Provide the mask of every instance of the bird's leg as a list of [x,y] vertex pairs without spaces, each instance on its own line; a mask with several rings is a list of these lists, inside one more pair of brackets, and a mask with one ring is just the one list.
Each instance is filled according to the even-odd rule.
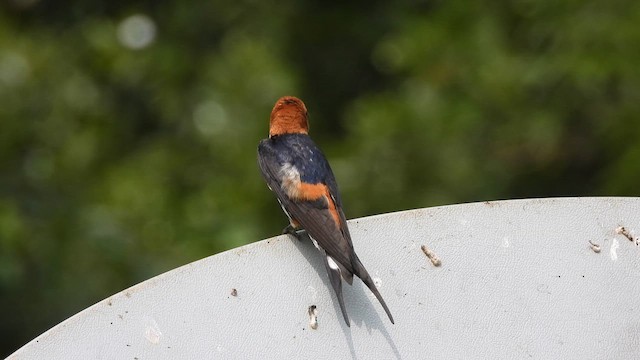
[[295,232],[295,228],[290,224],[289,224],[282,230],[282,234],[290,234],[296,236]]
[[306,234],[306,230],[301,228],[297,228],[290,224],[284,228],[282,232],[282,234],[289,234],[293,236],[299,240],[303,240],[300,238]]

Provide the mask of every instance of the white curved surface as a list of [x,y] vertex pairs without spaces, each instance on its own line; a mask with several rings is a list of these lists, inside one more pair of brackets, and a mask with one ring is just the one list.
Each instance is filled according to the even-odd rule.
[[[358,255],[375,279],[397,322],[392,326],[377,301],[358,279],[352,288],[345,284],[345,300],[352,322],[351,329],[345,325],[326,276],[322,260],[311,244],[280,236],[237,248],[184,266],[151,279],[104,300],[52,328],[13,354],[9,359],[255,359],[274,358],[342,359],[347,358],[369,359],[480,358],[631,359],[640,357],[640,246],[614,231],[619,226],[625,226],[633,236],[640,236],[640,198],[568,198],[488,202],[428,208],[357,219],[349,222]],[[434,267],[419,248],[425,244],[442,259],[441,267]],[[308,306],[318,306],[318,329],[309,329]],[[590,249],[589,240],[601,246],[599,254]]]

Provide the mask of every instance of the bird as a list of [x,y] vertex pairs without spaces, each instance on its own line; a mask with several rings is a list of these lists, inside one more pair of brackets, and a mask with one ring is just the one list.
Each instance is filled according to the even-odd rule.
[[329,279],[337,298],[346,325],[350,327],[350,321],[346,310],[342,292],[342,279],[352,286],[354,274],[360,278],[379,301],[392,324],[395,320],[368,272],[356,254],[346,220],[338,187],[334,174],[325,156],[309,135],[308,111],[302,100],[293,96],[284,96],[277,100],[270,115],[269,137],[258,142],[258,164],[262,175],[268,187],[275,195],[290,224],[282,231],[299,239],[305,234],[309,236],[317,249],[322,253]]

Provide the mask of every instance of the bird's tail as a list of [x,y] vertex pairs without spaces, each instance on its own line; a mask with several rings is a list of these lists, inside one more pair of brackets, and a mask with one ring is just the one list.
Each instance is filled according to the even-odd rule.
[[354,274],[360,278],[375,296],[381,304],[389,318],[392,324],[395,324],[392,316],[389,309],[386,304],[370,276],[364,266],[358,258],[357,256],[354,256],[353,266],[354,268]]
[[340,267],[336,266],[336,263],[329,255],[325,255],[325,265],[330,281],[335,293],[340,307],[346,324],[350,328],[350,321],[346,309],[342,293],[342,283],[341,272]]

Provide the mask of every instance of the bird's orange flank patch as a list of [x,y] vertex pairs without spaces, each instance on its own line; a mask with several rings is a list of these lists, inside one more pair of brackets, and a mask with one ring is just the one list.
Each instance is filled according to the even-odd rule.
[[337,228],[340,229],[341,227],[340,217],[337,208],[337,206],[334,201],[332,196],[330,194],[327,188],[327,193],[325,196],[327,197],[328,205],[328,209],[331,214],[333,218]]
[[335,202],[334,202],[328,187],[325,185],[320,183],[316,184],[312,184],[301,182],[298,189],[298,200],[306,200],[313,201],[318,200],[324,197],[327,202],[329,211],[337,227],[340,228],[340,217]]
[[314,201],[322,199],[324,197],[327,203],[328,209],[337,227],[340,228],[340,217],[339,212],[328,187],[324,184],[320,183],[312,184],[301,181],[299,172],[296,167],[287,162],[280,170],[281,182],[282,180],[281,187],[290,199],[296,201]]
[[328,193],[328,189],[326,185],[320,183],[316,184],[312,184],[303,182],[300,182],[297,189],[296,194],[299,200],[307,200],[312,201],[320,199],[323,196]]

